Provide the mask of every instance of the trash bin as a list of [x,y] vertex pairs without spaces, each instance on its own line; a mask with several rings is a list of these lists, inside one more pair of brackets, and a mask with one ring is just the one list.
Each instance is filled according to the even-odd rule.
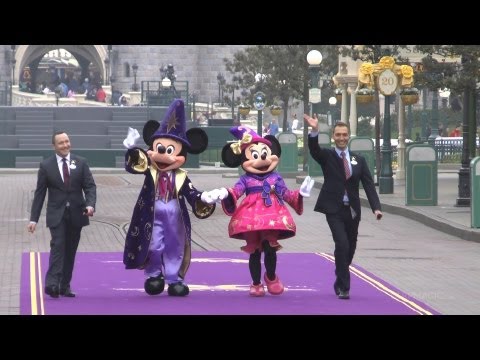
[[476,157],[471,160],[470,165],[470,172],[471,180],[470,178],[471,190],[471,228],[480,228],[480,157]]
[[[362,137],[358,136],[351,138],[348,145],[350,153],[354,152],[362,155],[365,159],[370,172],[375,182],[375,158],[374,143],[372,139],[368,137]],[[361,182],[360,184],[361,188],[362,186]]]
[[431,145],[424,144],[422,145],[411,145],[406,150],[406,174],[405,205],[426,205],[436,206],[438,202],[438,182],[437,155],[435,150]]
[[280,133],[277,137],[279,142],[281,146],[281,155],[279,164],[277,170],[279,172],[284,176],[288,174],[296,176],[298,173],[298,151],[297,138],[296,134],[292,133]]
[[[321,167],[319,163],[314,160],[310,155],[308,158],[308,175],[313,177],[318,176],[323,176],[323,172]],[[318,136],[318,143],[320,147],[325,148],[330,148],[331,146],[331,137],[330,133],[324,132],[320,132]]]

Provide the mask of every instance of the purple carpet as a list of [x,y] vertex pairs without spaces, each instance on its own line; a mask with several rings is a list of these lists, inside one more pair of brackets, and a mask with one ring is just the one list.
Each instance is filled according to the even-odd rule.
[[170,297],[165,292],[156,296],[149,296],[143,291],[144,276],[141,270],[125,270],[121,253],[77,253],[72,289],[77,294],[76,298],[51,298],[43,293],[44,278],[48,265],[48,253],[32,253],[23,253],[20,300],[21,314],[46,315],[75,315],[79,314],[100,315],[267,315],[397,315],[440,314],[433,309],[396,289],[370,273],[356,266],[351,266],[351,300],[338,300],[333,291],[334,273],[333,256],[322,253],[278,253],[277,273],[287,289],[281,296],[274,296],[267,293],[265,297],[258,298],[250,297],[248,292],[251,281],[248,268],[248,256],[242,253],[218,252],[194,252],[192,261],[186,281],[190,288],[190,294],[185,298]]

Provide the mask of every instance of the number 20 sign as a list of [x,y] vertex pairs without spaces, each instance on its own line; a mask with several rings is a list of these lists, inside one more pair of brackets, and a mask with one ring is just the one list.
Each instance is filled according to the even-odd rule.
[[384,96],[388,96],[393,94],[396,90],[398,85],[398,78],[396,74],[390,69],[386,69],[379,74],[377,86],[380,91]]

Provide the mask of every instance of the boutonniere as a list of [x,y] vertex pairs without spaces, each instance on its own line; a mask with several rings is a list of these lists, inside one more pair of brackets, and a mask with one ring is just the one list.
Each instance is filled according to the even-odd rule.
[[70,169],[74,170],[72,169],[76,169],[76,167],[75,160],[71,160],[70,163],[70,167],[69,165]]
[[355,157],[352,157],[351,160],[351,164],[353,165],[357,165],[357,162]]

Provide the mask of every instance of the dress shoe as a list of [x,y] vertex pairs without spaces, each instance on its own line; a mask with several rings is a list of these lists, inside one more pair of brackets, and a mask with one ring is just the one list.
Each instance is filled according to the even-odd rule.
[[338,297],[338,299],[348,299],[350,298],[349,293],[349,291],[339,290]]
[[54,298],[58,298],[59,296],[59,290],[57,286],[53,285],[51,286],[46,286],[45,289],[45,293],[51,297]]
[[334,290],[336,295],[338,296],[340,292],[340,289],[336,282],[335,282],[333,286]]
[[77,295],[73,292],[72,292],[70,288],[69,288],[65,290],[61,290],[60,293],[60,295],[64,297],[74,297]]

